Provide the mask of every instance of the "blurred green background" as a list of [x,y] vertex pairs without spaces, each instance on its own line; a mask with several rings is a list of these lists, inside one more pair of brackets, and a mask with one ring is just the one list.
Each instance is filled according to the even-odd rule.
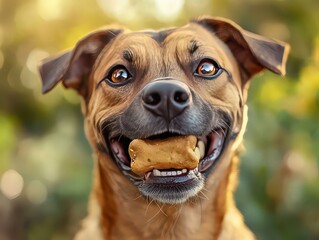
[[236,194],[236,199],[248,225],[260,239],[319,239],[319,178],[318,174],[319,144],[319,1],[313,0],[156,0],[19,0],[0,0],[0,236],[0,240],[41,239],[70,239],[86,212],[86,204],[91,183],[92,169],[91,151],[83,132],[79,98],[75,92],[66,90],[59,86],[47,95],[41,95],[41,86],[37,71],[37,64],[45,57],[74,46],[78,39],[94,29],[112,23],[120,23],[133,29],[156,28],[185,24],[189,19],[204,14],[231,18],[245,28],[263,35],[289,42],[292,48],[285,78],[267,72],[254,78],[251,85],[249,103],[249,122],[245,139],[246,151],[242,157],[239,188]]

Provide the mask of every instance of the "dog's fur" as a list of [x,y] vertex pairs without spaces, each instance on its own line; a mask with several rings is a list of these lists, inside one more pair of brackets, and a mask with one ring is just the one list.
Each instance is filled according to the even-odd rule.
[[[76,235],[76,239],[201,239],[254,239],[253,235],[245,225],[241,215],[235,206],[233,194],[236,187],[238,160],[241,144],[247,121],[247,93],[250,77],[265,69],[284,76],[288,46],[284,43],[268,39],[244,30],[227,19],[204,17],[182,27],[153,31],[132,32],[126,29],[114,28],[96,31],[79,41],[74,49],[44,61],[40,68],[44,93],[52,89],[60,81],[65,87],[75,89],[83,98],[82,110],[85,120],[85,132],[94,152],[94,178],[88,217],[84,220],[83,227]],[[208,114],[212,118],[221,118],[218,112],[223,112],[231,120],[228,124],[230,135],[222,154],[213,168],[204,178],[204,187],[197,194],[180,203],[164,203],[145,196],[123,173],[112,158],[105,134],[129,135],[130,139],[149,137],[152,131],[156,132],[161,125],[160,121],[153,125],[155,117],[142,107],[135,106],[141,92],[147,84],[160,79],[173,79],[183,83],[190,90],[193,100],[188,109],[178,116],[178,121],[184,124],[181,129],[171,127],[184,135],[198,135],[211,130],[201,118]],[[210,57],[218,61],[226,71],[213,80],[195,78],[189,64],[195,59]],[[135,79],[122,86],[114,86],[103,81],[105,74],[114,64],[127,65]],[[200,108],[204,106],[212,111],[203,113]],[[188,127],[190,121],[193,125]]]

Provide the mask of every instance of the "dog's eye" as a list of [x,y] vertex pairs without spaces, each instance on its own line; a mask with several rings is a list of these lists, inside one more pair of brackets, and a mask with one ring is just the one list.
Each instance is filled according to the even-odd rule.
[[97,84],[97,88],[103,81],[112,87],[117,87],[122,86],[126,84],[131,80],[132,80],[132,76],[128,70],[127,69],[127,68],[122,65],[115,65],[108,71],[104,78],[100,80]]
[[205,59],[201,61],[197,67],[194,73],[195,76],[201,77],[209,79],[212,79],[218,76],[219,76],[222,71],[222,69],[219,65],[218,63],[211,59]]
[[99,86],[102,82],[106,82],[109,85],[113,87],[116,87],[121,86],[129,82],[132,78],[132,76],[128,70],[122,65],[117,65],[113,67],[109,70],[105,77],[99,82],[98,82],[97,86]]
[[111,82],[116,84],[121,83],[127,80],[131,77],[128,71],[125,67],[121,66],[112,70],[109,75],[108,80],[112,81]]
[[204,62],[200,64],[197,69],[198,73],[199,74],[205,76],[210,76],[216,74],[217,70],[217,69],[214,64],[213,64],[209,62]]

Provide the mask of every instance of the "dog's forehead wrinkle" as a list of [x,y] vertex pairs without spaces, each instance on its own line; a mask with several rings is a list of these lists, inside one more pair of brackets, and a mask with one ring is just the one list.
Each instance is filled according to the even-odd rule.
[[137,34],[131,33],[122,39],[119,39],[118,46],[113,51],[117,52],[123,60],[127,61],[132,64],[137,70],[141,70],[144,68],[150,69],[148,68],[156,69],[160,66],[162,66],[162,51],[160,46],[150,37],[142,33]]
[[167,38],[164,48],[164,57],[166,58],[165,63],[169,63],[168,66],[173,66],[169,61],[176,61],[181,66],[190,63],[191,61],[195,61],[200,60],[206,58],[211,58],[218,62],[220,66],[226,69],[227,67],[227,73],[230,72],[228,68],[230,64],[230,61],[227,57],[227,51],[225,51],[224,46],[220,45],[220,41],[212,37],[211,42],[200,36],[195,36],[192,34],[182,32],[178,34],[180,32],[174,32],[174,34],[171,34],[169,38]]
[[200,47],[198,46],[200,46],[197,40],[193,39],[191,41],[190,39],[189,52],[191,55]]
[[133,59],[133,54],[131,50],[132,49],[126,49],[124,50],[122,55],[124,59],[131,63],[132,61],[133,63],[134,57]]

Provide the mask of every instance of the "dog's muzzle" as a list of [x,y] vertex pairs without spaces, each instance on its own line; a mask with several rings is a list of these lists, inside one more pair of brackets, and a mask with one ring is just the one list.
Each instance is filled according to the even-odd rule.
[[[203,189],[205,181],[219,158],[220,158],[228,142],[231,128],[231,118],[225,113],[210,105],[193,91],[183,82],[172,79],[165,79],[163,80],[157,80],[149,83],[137,94],[129,107],[116,119],[111,122],[105,122],[105,126],[113,126],[112,128],[104,127],[103,135],[113,159],[117,164],[124,175],[128,177],[144,196],[149,197],[159,202],[173,204],[182,203],[195,196]],[[197,136],[196,150],[200,156],[198,166],[194,169],[187,169],[182,166],[178,169],[171,168],[167,169],[153,169],[143,174],[137,174],[132,171],[131,166],[131,159],[128,152],[130,143],[135,139],[146,139],[150,141],[160,139],[165,141],[177,136],[190,136],[188,135]]]

